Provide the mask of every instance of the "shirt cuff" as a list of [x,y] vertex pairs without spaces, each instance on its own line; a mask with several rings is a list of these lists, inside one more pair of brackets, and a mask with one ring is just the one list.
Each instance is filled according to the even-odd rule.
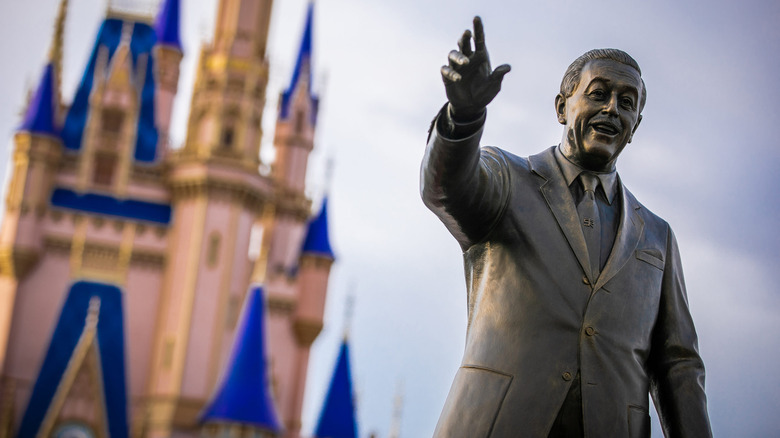
[[437,126],[440,135],[449,139],[461,139],[466,138],[474,134],[481,129],[484,125],[486,117],[486,110],[481,113],[476,119],[470,120],[455,120],[452,116],[450,105],[448,104],[443,109],[440,114]]

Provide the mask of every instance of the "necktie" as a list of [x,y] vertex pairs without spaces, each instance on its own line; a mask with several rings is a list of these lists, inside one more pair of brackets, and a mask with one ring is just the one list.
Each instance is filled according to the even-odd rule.
[[595,197],[595,190],[599,181],[597,176],[588,172],[582,172],[579,176],[584,192],[577,206],[580,222],[587,245],[592,276],[594,280],[598,278],[600,267],[600,259],[601,227],[599,213]]

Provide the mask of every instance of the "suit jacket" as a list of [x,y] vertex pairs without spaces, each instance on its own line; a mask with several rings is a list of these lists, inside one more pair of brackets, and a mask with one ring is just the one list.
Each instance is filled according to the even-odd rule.
[[689,310],[676,239],[667,223],[643,207],[618,179],[621,210],[619,228],[610,257],[598,278],[590,278],[588,253],[573,199],[551,149],[525,159],[495,148],[478,148],[482,129],[475,134],[460,140],[449,140],[433,129],[422,166],[421,191],[425,204],[437,215],[462,246],[467,289],[468,323],[465,352],[433,436],[438,437],[546,437],[565,398],[576,372],[580,371],[585,437],[646,437],[650,435],[648,392],[652,393],[667,437],[711,437],[704,390],[704,367],[698,351],[696,334]]

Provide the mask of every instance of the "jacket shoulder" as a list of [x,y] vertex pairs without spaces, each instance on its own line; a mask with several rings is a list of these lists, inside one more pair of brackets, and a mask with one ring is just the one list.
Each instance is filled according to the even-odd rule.
[[659,216],[649,209],[643,204],[639,202],[630,190],[624,186],[625,201],[632,205],[644,222],[645,234],[646,237],[659,242],[666,242],[669,238],[669,234],[673,234],[671,227],[667,221]]
[[485,146],[481,148],[481,154],[489,156],[502,162],[508,169],[516,171],[531,171],[531,166],[527,157],[521,157],[505,150],[494,146]]
[[626,200],[630,205],[634,205],[634,208],[639,211],[646,224],[658,225],[666,227],[669,224],[665,220],[653,212],[645,205],[639,201],[627,187],[621,182],[624,187],[624,192],[627,199]]

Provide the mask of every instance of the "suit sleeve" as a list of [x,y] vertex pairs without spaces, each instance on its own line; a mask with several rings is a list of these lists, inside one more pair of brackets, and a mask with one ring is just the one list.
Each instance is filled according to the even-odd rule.
[[673,233],[669,227],[668,231],[666,259],[659,312],[654,331],[649,363],[651,379],[651,392],[656,404],[664,433],[667,438],[680,437],[712,437],[708,415],[706,397],[704,390],[705,380],[705,371],[703,362],[699,354],[697,336],[690,312],[677,243]]
[[479,149],[479,143],[482,133],[483,122],[478,124],[472,133],[462,137],[444,125],[449,121],[446,105],[433,122],[421,168],[421,195],[426,206],[439,217],[464,250],[485,238],[497,223],[504,211],[508,202],[510,189],[508,168],[503,153],[495,148]]

